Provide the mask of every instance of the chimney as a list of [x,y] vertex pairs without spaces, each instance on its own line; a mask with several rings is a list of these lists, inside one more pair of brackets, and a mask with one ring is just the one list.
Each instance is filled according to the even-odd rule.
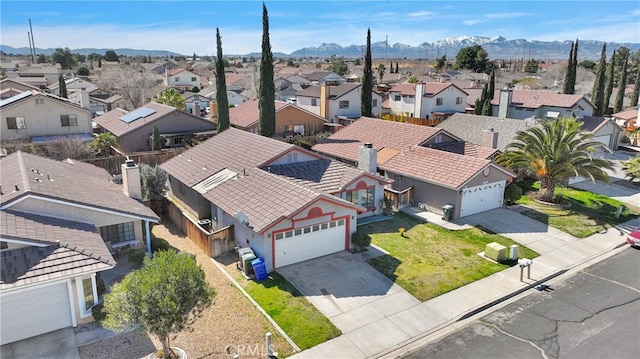
[[201,116],[200,111],[200,105],[198,101],[195,101],[192,106],[192,114],[199,117]]
[[331,123],[333,123],[333,118],[329,119],[328,117],[329,115],[329,103],[328,99],[330,96],[330,86],[326,83],[320,86],[320,116],[326,119]]
[[377,149],[373,148],[372,143],[365,143],[359,147],[359,153],[358,168],[362,170],[373,174],[377,173]]
[[512,98],[512,90],[507,88],[500,90],[499,104],[498,113],[498,117],[501,118],[509,118],[509,108],[511,104]]
[[416,83],[415,90],[414,113],[413,117],[420,118],[422,118],[422,109],[423,101],[422,101],[424,96],[426,85],[423,83]]
[[91,109],[91,105],[88,91],[84,90],[80,90],[79,96],[80,98],[80,106],[84,108],[89,110]]
[[498,139],[499,132],[494,131],[493,127],[488,129],[481,130],[481,134],[480,145],[484,147],[488,147],[490,148],[497,149]]
[[124,164],[121,165],[122,174],[123,192],[128,196],[135,199],[142,200],[142,193],[140,171],[139,167],[133,160],[127,159]]

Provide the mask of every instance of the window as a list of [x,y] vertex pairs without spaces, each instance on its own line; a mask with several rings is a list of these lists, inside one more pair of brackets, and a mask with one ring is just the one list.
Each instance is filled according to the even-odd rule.
[[311,227],[305,227],[303,230],[304,234],[310,233],[311,231]]
[[344,219],[340,219],[342,220],[338,220],[338,223],[337,221],[338,226],[343,226],[345,223]]
[[443,98],[436,98],[436,106],[442,106],[443,104]]
[[462,104],[462,99],[464,98],[460,97],[456,97],[456,105],[458,105]]
[[0,250],[4,249],[8,249],[8,243],[4,241],[0,241]]
[[293,127],[293,131],[301,135],[305,135],[305,125],[301,124],[303,125],[294,125]]
[[35,104],[38,105],[40,104],[44,104],[44,99],[35,99]]
[[333,221],[329,223],[329,227],[331,228],[335,228],[336,227],[336,223],[337,222]]
[[135,237],[134,226],[133,222],[127,222],[114,225],[106,226],[100,228],[100,233],[104,241],[108,241],[114,244],[120,243],[124,242],[135,241]]
[[94,300],[93,289],[92,280],[89,276],[89,278],[84,278],[82,281],[83,291],[85,306],[85,311],[87,311],[93,307],[94,305]]
[[296,229],[295,231],[295,235],[298,236],[302,234],[302,229]]
[[327,223],[323,223],[322,225],[321,223],[321,228],[322,230],[326,230],[328,228],[328,224]]
[[295,152],[287,154],[287,161],[288,163],[292,163],[297,162],[297,154],[298,153]]
[[340,101],[339,104],[339,109],[348,109],[349,107],[349,101]]
[[197,82],[196,77],[192,77],[191,80],[192,82],[196,82],[196,80]]
[[77,125],[77,118],[75,114],[72,114],[68,115],[60,115],[61,123],[62,127],[78,126]]
[[373,99],[372,102],[372,107],[377,107],[377,99]]
[[7,117],[7,123],[8,129],[25,129],[26,125],[24,117]]
[[364,189],[359,191],[360,193],[360,205],[366,208],[372,208],[375,206],[374,203],[374,193],[375,189],[373,186],[372,188]]
[[278,233],[275,235],[275,239],[278,240],[280,240],[284,238],[284,234],[282,233]]
[[180,81],[180,77],[175,77],[174,80],[175,81],[177,82]]
[[314,233],[315,232],[320,230],[320,226],[319,225],[315,225],[312,227]]
[[317,103],[317,99],[313,98],[311,100],[311,106],[318,106]]
[[399,95],[395,95],[394,97],[394,101],[401,101],[401,96]]
[[288,231],[286,232],[285,233],[285,238],[289,238],[293,236],[293,232],[292,231]]
[[176,146],[180,146],[184,144],[184,138],[182,137],[177,137],[173,138],[173,145]]

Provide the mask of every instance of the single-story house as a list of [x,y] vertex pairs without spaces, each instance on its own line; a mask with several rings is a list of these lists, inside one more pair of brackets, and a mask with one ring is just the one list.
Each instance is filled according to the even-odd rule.
[[498,165],[491,160],[496,154],[497,149],[465,143],[458,137],[442,129],[405,123],[363,117],[333,134],[323,141],[313,146],[313,150],[348,163],[356,163],[360,160],[358,156],[358,148],[364,144],[370,144],[377,152],[377,168],[380,174],[393,182],[385,187],[385,196],[393,202],[394,208],[414,205],[439,213],[444,213],[443,205],[454,205],[454,219],[503,206],[504,187],[516,175]]
[[135,165],[123,168],[125,185],[114,184],[110,181],[112,177],[105,170],[86,163],[69,160],[57,161],[17,151],[1,159],[2,172],[0,194],[0,320],[2,345],[93,320],[91,309],[98,302],[96,273],[115,267],[116,261],[111,254],[125,247],[150,247],[150,223],[158,223],[160,218],[140,201],[141,195],[139,168]]
[[545,119],[558,119],[564,117],[573,117],[580,118],[593,115],[594,106],[584,95],[576,94],[564,94],[549,90],[504,89],[502,90],[496,90],[493,100],[491,101],[492,109],[492,116],[503,118],[524,119],[530,118]]
[[[258,257],[263,258],[268,271],[291,264],[351,248],[350,238],[356,229],[358,218],[382,213],[384,186],[389,182],[368,168],[356,168],[288,143],[254,134],[232,127],[160,165],[169,175],[169,198],[183,208],[183,213],[195,222],[205,219],[211,221],[212,232],[232,225],[236,244],[240,247],[251,247]],[[365,150],[363,156],[371,154]]]

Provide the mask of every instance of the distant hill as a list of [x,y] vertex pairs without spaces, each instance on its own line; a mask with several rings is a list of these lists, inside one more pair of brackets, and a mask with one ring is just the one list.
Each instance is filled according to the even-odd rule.
[[[572,41],[531,41],[524,39],[509,40],[503,37],[492,38],[475,36],[463,36],[455,38],[446,38],[431,43],[425,42],[417,46],[412,46],[400,43],[390,44],[383,42],[371,43],[371,49],[372,57],[377,58],[409,59],[426,58],[433,59],[446,55],[448,59],[454,59],[461,48],[478,45],[486,50],[490,59],[527,59],[531,58],[539,60],[567,60]],[[365,45],[351,45],[344,47],[334,43],[324,43],[318,46],[305,47],[288,54],[277,52],[272,53],[275,58],[298,57],[330,57],[334,55],[347,58],[360,58],[364,56]],[[166,50],[122,49],[107,49],[84,48],[71,50],[72,52],[87,55],[91,53],[103,54],[108,50],[113,50],[119,55],[133,56],[140,55],[157,57],[168,56],[190,56],[191,54],[180,54]],[[579,40],[579,59],[598,60],[604,42],[595,40]],[[608,42],[607,47],[607,56],[610,56],[613,50],[623,46],[628,48],[633,52],[640,50],[640,43],[620,43]],[[16,48],[0,44],[0,50],[7,54],[18,54],[27,55],[29,51],[28,47]],[[37,53],[52,54],[56,49],[37,49]],[[262,54],[257,52],[241,55],[249,57],[260,58]]]

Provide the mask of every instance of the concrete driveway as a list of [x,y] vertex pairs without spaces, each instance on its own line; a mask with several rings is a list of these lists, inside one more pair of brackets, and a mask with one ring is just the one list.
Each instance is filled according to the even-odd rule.
[[69,327],[16,342],[4,345],[0,347],[0,358],[22,359],[43,358],[58,358],[79,359],[79,354],[74,329]]
[[569,243],[576,240],[575,236],[570,235],[539,221],[535,220],[516,212],[502,208],[492,210],[483,212],[462,218],[458,221],[475,226],[481,226],[492,232],[502,235],[530,248],[541,254],[562,246],[562,243]]
[[633,188],[617,184],[613,182],[609,184],[599,181],[593,182],[589,180],[585,180],[571,185],[573,187],[594,193],[601,194],[612,198],[624,203],[638,207],[640,207],[640,186]]

